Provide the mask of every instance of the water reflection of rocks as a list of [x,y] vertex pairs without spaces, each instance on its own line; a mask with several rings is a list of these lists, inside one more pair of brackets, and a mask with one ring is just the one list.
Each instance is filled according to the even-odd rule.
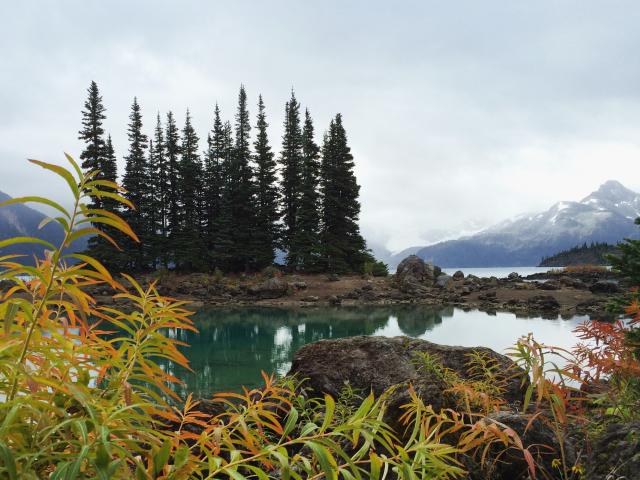
[[177,332],[178,339],[190,345],[185,351],[191,362],[193,372],[189,372],[171,365],[165,364],[166,369],[186,382],[189,390],[203,396],[215,391],[237,390],[241,384],[251,384],[257,382],[256,374],[261,370],[283,374],[288,371],[293,353],[305,344],[320,340],[378,333],[397,335],[420,336],[442,322],[442,318],[453,316],[453,308],[438,308],[407,306],[395,306],[388,308],[334,308],[300,309],[257,308],[227,309],[213,309],[200,311],[195,318],[199,332]]

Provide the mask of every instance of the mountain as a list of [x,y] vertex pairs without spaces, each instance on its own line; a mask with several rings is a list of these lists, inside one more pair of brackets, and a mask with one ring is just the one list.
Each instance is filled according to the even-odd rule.
[[577,265],[606,265],[610,264],[609,255],[619,255],[620,251],[616,246],[603,243],[593,243],[589,245],[585,243],[580,246],[576,246],[570,249],[559,252],[552,256],[543,258],[539,265],[542,267],[561,267]]
[[[38,229],[39,224],[47,216],[40,212],[23,204],[14,204],[0,207],[0,240],[18,236],[30,236],[43,239],[55,245],[59,245],[63,238],[63,230],[57,223],[53,222],[46,225],[41,229]],[[44,247],[36,244],[18,244],[0,250],[0,255],[13,254],[25,254],[32,258],[34,254],[41,257]],[[77,242],[74,246],[74,250],[82,250],[86,248],[86,243]],[[12,197],[0,191],[0,202],[8,201]]]
[[530,266],[537,265],[542,258],[584,243],[596,242],[614,244],[626,237],[638,238],[638,229],[633,220],[640,215],[640,194],[628,189],[618,182],[612,180],[605,183],[597,190],[578,202],[564,201],[556,203],[548,210],[542,213],[522,215],[514,219],[505,221],[473,235],[439,243],[419,249],[417,255],[442,267],[489,267]]

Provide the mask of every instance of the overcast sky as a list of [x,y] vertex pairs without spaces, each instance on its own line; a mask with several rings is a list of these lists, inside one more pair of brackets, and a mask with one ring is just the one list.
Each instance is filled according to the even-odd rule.
[[272,145],[279,151],[284,105],[293,86],[301,103],[311,111],[319,138],[333,115],[341,111],[355,158],[362,203],[361,227],[368,240],[395,250],[490,224],[519,213],[545,209],[558,200],[579,200],[610,178],[640,192],[640,1],[490,1],[298,1],[34,1],[4,2],[0,34],[0,189],[11,195],[44,194],[65,201],[65,187],[26,163],[26,157],[62,163],[64,150],[78,157],[80,114],[90,80],[98,82],[107,110],[106,129],[113,137],[122,172],[126,147],[126,124],[132,97],[137,96],[143,110],[146,132],[151,133],[157,112],[174,111],[181,125],[187,106],[202,140],[211,126],[213,105],[218,101],[227,119],[232,119],[240,82],[246,86],[255,119],[257,95],[262,92],[267,107]]

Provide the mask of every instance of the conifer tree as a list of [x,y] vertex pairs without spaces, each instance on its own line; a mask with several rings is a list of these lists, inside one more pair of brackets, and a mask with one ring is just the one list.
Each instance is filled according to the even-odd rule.
[[[105,113],[106,109],[103,105],[101,96],[96,82],[92,81],[88,89],[88,97],[84,105],[84,109],[82,112],[82,124],[83,128],[79,132],[79,139],[84,141],[85,147],[80,156],[82,162],[81,166],[85,171],[100,170],[100,177],[107,178],[104,169],[105,165],[106,147],[104,139],[104,130],[102,124],[106,117]],[[100,209],[100,199],[95,199],[96,207]]]
[[216,268],[223,270],[227,268],[228,258],[231,246],[229,209],[226,203],[225,192],[226,183],[225,154],[231,145],[227,146],[231,141],[226,139],[225,128],[221,119],[219,107],[216,103],[214,111],[214,119],[213,128],[208,137],[208,149],[205,156],[204,175],[205,182],[203,198],[205,206],[205,225],[206,246],[208,251],[209,267],[212,270]]
[[[104,162],[103,160],[101,170],[102,174],[102,178],[111,181],[115,182],[117,178],[117,162],[113,145],[111,135],[108,135],[105,147]],[[117,210],[119,204],[114,200],[107,197],[101,198],[101,204],[104,209],[111,211]],[[108,191],[111,189],[105,189]]]
[[169,193],[170,189],[169,174],[169,167],[160,115],[158,112],[153,142],[150,143],[149,156],[149,180],[151,187],[153,217],[150,222],[150,227],[152,235],[151,250],[151,256],[154,266],[161,265],[166,268],[169,262],[169,258],[167,253],[169,229]]
[[229,197],[231,209],[233,251],[233,260],[232,269],[238,271],[248,271],[256,267],[256,243],[254,233],[256,216],[255,193],[255,187],[253,179],[253,170],[251,165],[250,138],[250,120],[247,105],[247,98],[245,88],[241,85],[238,100],[238,107],[236,115],[235,132],[235,141],[229,179]]
[[126,191],[125,195],[135,206],[136,210],[127,209],[121,214],[141,240],[138,244],[124,239],[126,250],[126,268],[138,271],[148,268],[145,256],[145,247],[149,245],[151,238],[150,226],[148,223],[149,209],[153,192],[150,184],[148,159],[146,155],[146,150],[148,146],[148,138],[142,131],[142,117],[141,110],[136,98],[134,97],[129,118],[128,132],[129,150],[126,156],[125,172],[122,183]]
[[[79,138],[86,144],[80,155],[82,162],[81,166],[86,171],[98,170],[97,179],[116,181],[117,171],[116,159],[110,137],[105,144],[103,122],[106,118],[104,105],[96,82],[92,81],[87,91],[88,95],[82,114],[82,128],[79,132]],[[116,266],[117,250],[103,238],[97,235],[90,238],[88,242],[89,254],[111,268]],[[115,210],[115,202],[106,197],[94,197],[89,207],[95,209]],[[93,224],[94,227],[100,230],[109,231],[109,228],[101,224]]]
[[318,190],[320,164],[319,163],[319,148],[314,139],[314,128],[312,119],[308,110],[306,110],[302,138],[301,194],[296,223],[297,228],[292,242],[293,250],[296,254],[296,269],[309,272],[317,271],[321,266],[320,229],[320,198]]
[[293,89],[290,100],[286,103],[285,110],[284,130],[281,153],[282,175],[282,193],[284,230],[283,235],[283,246],[287,253],[287,265],[297,265],[297,255],[293,241],[296,235],[298,211],[301,195],[302,157],[302,142],[299,112],[300,106],[295,97]]
[[168,232],[168,240],[165,249],[165,253],[170,260],[175,263],[175,242],[180,233],[179,216],[181,205],[180,192],[179,166],[181,149],[180,144],[180,134],[173,115],[170,110],[167,115],[165,138],[165,151],[167,166],[167,177],[168,181],[167,204]]
[[276,163],[268,139],[267,130],[268,124],[266,120],[265,107],[261,94],[258,103],[258,111],[256,127],[257,135],[254,143],[256,171],[257,207],[257,214],[255,230],[256,242],[256,256],[257,268],[263,268],[273,263],[275,258],[275,250],[278,245],[279,228],[278,224],[279,216],[278,206],[279,202],[279,195],[277,181]]
[[329,271],[338,273],[351,272],[363,272],[364,262],[373,260],[366,248],[366,244],[360,233],[358,224],[360,205],[358,200],[359,188],[353,171],[354,163],[343,124],[341,115],[337,114],[335,119],[331,121],[329,131],[325,136],[322,151],[321,176],[321,190],[323,198],[322,227],[323,259],[325,268]]
[[189,111],[187,110],[184,128],[182,134],[181,156],[178,168],[179,194],[181,203],[178,218],[179,234],[174,246],[176,253],[176,263],[179,268],[190,271],[202,268],[203,249],[201,221],[202,213],[202,180],[203,170],[201,161],[198,151],[198,144],[199,140],[192,125]]
[[230,122],[226,121],[222,127],[222,134],[220,138],[221,144],[221,165],[220,169],[222,178],[221,186],[220,207],[220,212],[216,219],[214,228],[215,234],[213,249],[210,254],[214,261],[215,267],[225,271],[230,270],[234,267],[233,257],[234,253],[234,248],[232,208],[232,195],[233,191],[231,183],[231,175],[234,158],[234,152],[233,129]]

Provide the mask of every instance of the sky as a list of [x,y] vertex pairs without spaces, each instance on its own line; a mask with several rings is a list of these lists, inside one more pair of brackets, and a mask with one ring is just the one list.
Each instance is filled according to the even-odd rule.
[[62,164],[64,150],[77,157],[83,148],[77,137],[87,88],[92,79],[98,83],[107,111],[106,130],[112,135],[121,173],[127,148],[126,124],[134,95],[142,106],[146,132],[151,134],[156,114],[172,110],[182,124],[187,107],[202,140],[211,127],[214,103],[219,102],[224,117],[233,120],[239,85],[245,84],[255,118],[258,93],[262,94],[267,107],[270,141],[277,152],[281,141],[284,105],[292,90],[314,118],[318,141],[335,112],[343,115],[361,189],[361,228],[369,243],[396,251],[473,231],[521,213],[545,210],[558,200],[579,200],[610,178],[640,192],[640,64],[637,60],[640,41],[640,2],[616,0],[464,1],[305,1],[301,0],[243,1],[22,1],[3,4],[0,34],[0,190],[14,196],[37,194],[70,203],[64,184],[25,162],[28,157]]

